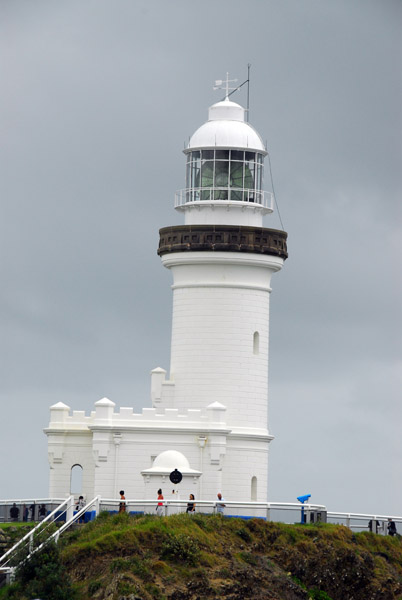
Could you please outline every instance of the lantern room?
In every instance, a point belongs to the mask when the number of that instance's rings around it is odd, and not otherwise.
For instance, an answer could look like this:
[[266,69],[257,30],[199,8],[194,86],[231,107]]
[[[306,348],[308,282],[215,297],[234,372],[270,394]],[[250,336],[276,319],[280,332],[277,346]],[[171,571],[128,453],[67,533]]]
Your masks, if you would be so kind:
[[[216,209],[220,206],[233,213],[227,220],[233,222],[239,210],[251,209],[260,221],[263,214],[272,213],[273,199],[272,193],[264,191],[264,158],[268,154],[258,133],[245,119],[245,108],[227,98],[210,107],[208,120],[193,134],[184,152],[186,156],[186,187],[176,193],[175,208],[186,212],[186,222],[190,222],[188,212],[194,213],[194,208],[203,213],[202,219],[208,221],[206,206],[212,207],[217,218]],[[200,222],[198,217],[192,214],[191,222]],[[253,225],[262,224],[251,217]],[[244,223],[244,213],[241,221]]]

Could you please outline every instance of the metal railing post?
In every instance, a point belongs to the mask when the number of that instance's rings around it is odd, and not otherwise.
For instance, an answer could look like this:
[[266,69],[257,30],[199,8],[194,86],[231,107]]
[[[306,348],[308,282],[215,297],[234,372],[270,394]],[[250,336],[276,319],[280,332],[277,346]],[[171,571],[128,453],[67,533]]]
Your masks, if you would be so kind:
[[74,510],[74,496],[70,495],[67,503],[66,514],[66,522],[70,520],[73,516]]

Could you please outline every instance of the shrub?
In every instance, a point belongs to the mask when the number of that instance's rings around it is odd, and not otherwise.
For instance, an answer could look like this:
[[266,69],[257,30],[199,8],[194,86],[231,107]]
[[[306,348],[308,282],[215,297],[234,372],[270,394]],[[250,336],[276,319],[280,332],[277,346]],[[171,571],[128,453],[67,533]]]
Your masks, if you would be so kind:
[[141,559],[134,557],[130,561],[130,568],[131,572],[143,580],[146,580],[152,578],[151,573],[149,569],[149,559],[145,558]]
[[250,553],[246,552],[240,552],[238,555],[240,559],[250,565],[255,566],[257,565],[258,561],[256,556]]
[[130,565],[129,561],[126,560],[121,558],[116,558],[111,561],[110,568],[111,573],[116,572],[128,570]]
[[252,539],[252,538],[249,532],[244,528],[242,528],[238,530],[237,529],[236,533],[242,540],[248,543],[250,543]]
[[309,592],[309,597],[313,600],[332,600],[332,598],[325,592],[315,588],[312,588]]
[[88,588],[88,592],[89,594],[93,594],[99,590],[102,586],[102,584],[100,581],[96,580],[89,583]]
[[57,546],[53,543],[48,543],[43,549],[35,552],[30,559],[21,563],[16,572],[16,583],[20,585],[21,591],[21,597],[50,599],[54,600],[74,600],[76,596],[70,581],[60,560],[60,555]]
[[195,564],[199,555],[199,546],[191,537],[184,534],[179,534],[175,535],[169,534],[166,540],[163,542],[161,556],[192,565]]

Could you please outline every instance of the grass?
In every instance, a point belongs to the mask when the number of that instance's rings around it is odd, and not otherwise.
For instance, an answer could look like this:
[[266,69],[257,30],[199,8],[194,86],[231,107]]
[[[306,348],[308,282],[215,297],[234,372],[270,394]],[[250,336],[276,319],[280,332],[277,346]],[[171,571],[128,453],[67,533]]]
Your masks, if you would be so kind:
[[19,529],[24,528],[31,529],[29,528],[34,528],[34,527],[39,524],[35,522],[9,522],[5,523],[0,523],[0,529],[6,530],[11,528],[15,528]]
[[247,521],[197,514],[190,518],[184,513],[161,518],[151,515],[130,515],[123,513],[112,516],[102,513],[96,520],[62,536],[60,544],[60,559],[75,586],[78,600],[109,598],[113,600],[132,595],[148,600],[164,600],[174,594],[185,594],[187,589],[202,598],[230,597],[261,598],[264,591],[279,586],[278,597],[287,598],[286,591],[290,586],[297,586],[315,600],[337,600],[352,597],[359,600],[402,597],[402,544],[400,538],[383,537],[366,532],[354,534],[346,527],[328,524],[306,525],[288,525],[253,519]]

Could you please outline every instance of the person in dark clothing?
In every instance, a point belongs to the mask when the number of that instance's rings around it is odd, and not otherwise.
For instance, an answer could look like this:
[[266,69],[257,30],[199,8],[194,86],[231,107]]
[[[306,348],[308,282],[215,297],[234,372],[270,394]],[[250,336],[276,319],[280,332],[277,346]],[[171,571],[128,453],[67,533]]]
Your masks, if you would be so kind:
[[31,513],[31,521],[35,521],[35,505],[34,503],[30,505],[29,509]]
[[380,526],[380,522],[377,520],[370,520],[368,524],[369,531],[370,531],[377,534]]
[[193,494],[190,494],[189,498],[190,502],[188,502],[186,511],[187,513],[191,514],[195,512],[195,498]]
[[[76,510],[77,512],[81,510],[81,509],[85,507],[85,503],[84,498],[82,495],[80,495],[76,506]],[[79,523],[84,523],[85,521],[85,513],[83,513],[79,518]]]
[[393,536],[397,534],[397,531],[395,522],[390,518],[389,517],[387,526],[388,532],[389,535]]
[[19,516],[19,509],[14,502],[10,510],[10,516],[12,521],[17,521]]

